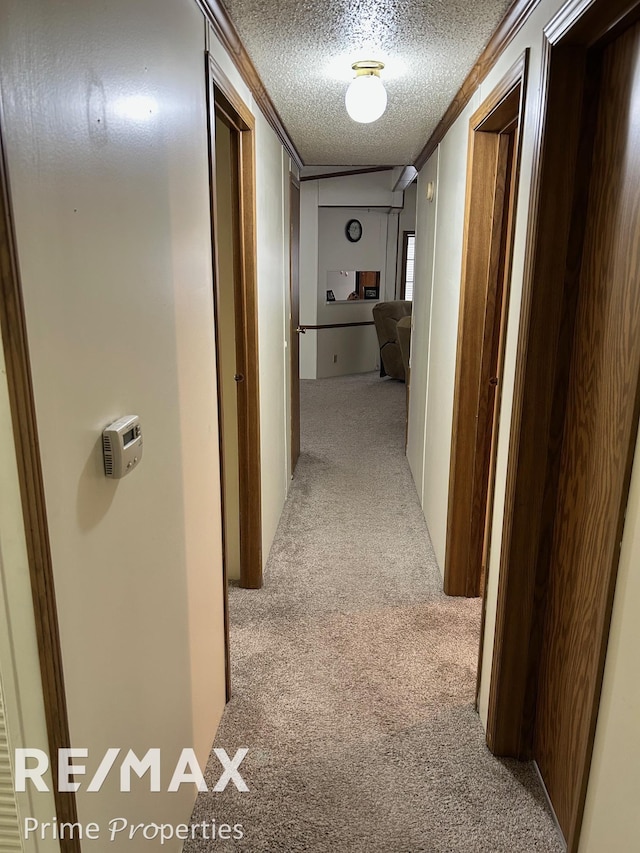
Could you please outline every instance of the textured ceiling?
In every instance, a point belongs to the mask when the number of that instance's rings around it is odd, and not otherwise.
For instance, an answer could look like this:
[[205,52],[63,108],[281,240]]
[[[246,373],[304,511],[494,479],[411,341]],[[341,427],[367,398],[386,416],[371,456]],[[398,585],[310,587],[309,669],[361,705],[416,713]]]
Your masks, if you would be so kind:
[[[222,0],[288,132],[306,164],[401,165],[413,163],[513,0],[328,0]],[[350,64],[361,59],[376,59],[386,63],[382,75],[388,94],[388,108],[383,117],[371,125],[359,125],[348,117],[344,105],[344,94],[353,74]]]

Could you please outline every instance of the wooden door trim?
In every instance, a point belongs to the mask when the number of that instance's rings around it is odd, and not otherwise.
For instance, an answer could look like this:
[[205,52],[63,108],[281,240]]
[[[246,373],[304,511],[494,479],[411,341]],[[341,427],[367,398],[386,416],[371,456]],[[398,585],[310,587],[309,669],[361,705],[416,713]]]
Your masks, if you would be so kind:
[[621,25],[627,26],[630,20],[637,18],[638,12],[638,0],[612,0],[608,3],[598,0],[568,0],[544,29],[545,40],[553,47],[573,45],[588,48],[599,42],[604,42],[609,35],[613,36],[618,32]]
[[224,96],[229,103],[231,109],[226,108],[218,102],[217,106],[223,110],[231,122],[240,130],[247,130],[255,128],[255,119],[252,113],[239,94],[225,71],[212,54],[207,52],[206,56],[207,66],[211,73],[215,86]]
[[494,67],[508,46],[525,24],[541,0],[514,0],[505,13],[482,53],[469,73],[427,142],[416,158],[414,164],[417,170],[421,170],[469,102],[480,85]]
[[[4,139],[4,114],[0,106],[0,318],[19,481],[35,621],[52,776],[57,779],[58,750],[71,746],[54,578],[40,450],[26,326],[26,319],[19,271]],[[76,793],[59,791],[56,783],[53,788],[58,822],[77,823]],[[60,840],[61,853],[80,853],[79,838]]]
[[[239,148],[239,218],[240,222],[238,304],[240,333],[238,342],[243,358],[243,380],[238,383],[238,413],[240,511],[241,587],[258,589],[262,586],[262,534],[259,366],[257,287],[255,156],[255,119],[213,57],[208,52],[206,56],[209,121],[209,146],[214,266],[214,282],[218,281],[218,253],[215,232],[215,152],[212,145],[216,109],[220,110],[238,132]],[[214,284],[216,302],[218,298],[218,286]]]
[[[536,120],[532,181],[506,483],[495,634],[488,710],[487,743],[495,754],[527,759],[532,756],[538,678],[545,613],[545,598],[554,525],[565,401],[572,347],[582,241],[586,220],[588,181],[576,182],[576,175],[589,175],[597,98],[592,96],[587,51],[595,44],[608,41],[621,29],[621,22],[639,17],[640,4],[626,0],[569,0],[545,29],[539,108]],[[610,616],[610,605],[602,639],[598,681],[576,820],[568,840],[570,852],[577,850],[595,733]]]
[[[478,430],[483,429],[476,416],[490,375],[484,375],[490,366],[482,356],[486,352],[487,319],[493,330],[493,322],[485,313],[499,287],[501,248],[503,244],[503,216],[510,199],[499,195],[499,169],[509,170],[508,153],[501,141],[514,125],[523,126],[528,54],[526,50],[470,119],[462,271],[451,451],[444,588],[448,595],[475,596],[480,594],[480,570],[483,523],[478,512],[479,504],[485,505],[487,488],[477,447],[481,437]],[[516,199],[521,149],[520,134],[516,134],[511,180],[515,182],[515,194],[511,192],[511,200]],[[515,217],[512,217],[504,249],[509,260],[514,237]],[[509,299],[510,263],[504,274],[504,299]],[[479,290],[486,294],[482,304],[474,296]]]
[[244,441],[245,452],[240,461],[240,483],[241,587],[258,589],[263,585],[262,561],[261,455],[259,376],[258,309],[257,282],[255,157],[255,135],[252,120],[239,135],[240,145],[241,250],[242,260],[240,267],[242,296],[241,310],[243,323],[245,364],[244,381],[238,384],[245,397],[243,417],[239,425],[240,434]]
[[212,27],[214,32],[254,97],[256,103],[296,165],[301,168],[303,164],[302,160],[277,111],[226,10],[220,0],[196,0]]
[[[584,2],[569,2],[546,28],[541,77],[541,89],[536,124],[527,240],[506,481],[495,634],[486,740],[493,753],[529,759],[535,712],[535,686],[543,618],[538,601],[546,581],[544,566],[548,555],[555,507],[553,481],[547,482],[547,471],[557,470],[561,400],[554,401],[554,385],[559,362],[566,365],[572,334],[571,317],[563,314],[564,271],[567,266],[574,193],[574,178],[578,162],[588,163],[590,154],[581,138],[581,105],[575,101],[575,90],[582,91],[585,78],[586,44],[576,44],[572,29],[579,24],[586,33],[582,42],[589,42],[588,17],[608,6],[613,27],[630,3],[600,0],[586,9]],[[603,32],[602,21],[591,32]],[[560,128],[555,120],[558,116],[564,120]]]
[[[530,201],[529,222],[508,458],[494,647],[486,740],[493,753],[525,758],[530,756],[535,701],[533,683],[542,626],[536,606],[536,591],[545,581],[537,572],[542,530],[552,522],[555,504],[545,489],[547,463],[557,465],[558,439],[555,443],[555,457],[548,457],[554,421],[552,391],[559,343],[572,337],[569,327],[560,336],[562,289],[573,200],[573,177],[577,162],[581,124],[580,105],[570,106],[575,87],[582,87],[584,78],[584,50],[570,50],[558,59],[551,75],[551,44],[547,41],[543,59],[543,85],[540,102],[547,109],[538,116],[536,150]],[[565,114],[564,128],[556,133],[547,128],[547,117]],[[527,502],[516,504],[516,496],[527,494]],[[543,548],[550,548],[550,535],[547,531]],[[543,143],[547,148],[544,165],[542,161]],[[540,243],[548,244],[544,252],[537,250]]]

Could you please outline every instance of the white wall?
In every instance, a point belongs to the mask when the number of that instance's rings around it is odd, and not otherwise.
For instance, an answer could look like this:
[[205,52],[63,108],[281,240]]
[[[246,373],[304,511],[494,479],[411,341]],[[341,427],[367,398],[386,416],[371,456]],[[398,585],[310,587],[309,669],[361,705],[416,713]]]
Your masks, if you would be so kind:
[[286,496],[289,482],[287,475],[288,457],[286,440],[291,428],[285,421],[287,388],[284,358],[286,327],[286,292],[288,288],[288,260],[289,229],[284,227],[283,212],[285,201],[283,197],[284,177],[282,145],[260,112],[256,111],[256,158],[258,294],[260,384],[262,490],[263,562],[266,562]]
[[[345,308],[370,308],[370,305],[352,304],[347,305],[327,304],[326,296],[327,286],[327,272],[335,270],[377,270],[380,274],[380,297],[386,296],[387,284],[386,276],[387,248],[387,210],[365,209],[349,207],[321,207],[318,211],[318,315],[320,323],[342,322],[342,320],[333,320],[335,316],[345,317],[350,316],[342,313]],[[347,224],[352,219],[357,219],[362,225],[362,236],[356,244],[347,239],[345,231]]]
[[[318,195],[319,181],[301,181],[300,188],[300,272],[299,278],[300,300],[300,324],[317,325],[318,296]],[[300,346],[300,375],[302,379],[315,379],[317,375],[317,355],[318,331],[308,330],[299,336]]]
[[[431,295],[429,353],[427,372],[426,428],[415,430],[424,435],[424,473],[414,472],[414,479],[423,481],[422,504],[439,566],[444,567],[446,532],[446,520],[455,369],[466,176],[465,169],[469,118],[479,104],[478,92],[438,148],[438,189],[436,203],[437,228],[434,244],[433,267],[433,285]],[[429,233],[420,231],[415,243],[424,241],[430,246]],[[412,351],[425,345],[421,339],[416,339]],[[426,183],[421,174],[420,188]],[[431,166],[427,174],[434,172]]]
[[290,348],[292,346],[291,333],[291,173],[298,179],[298,170],[285,149],[281,150],[282,164],[282,228],[285,239],[282,246],[283,258],[283,268],[285,273],[284,294],[283,336],[285,344],[282,355],[284,364],[283,371],[285,378],[284,420],[285,426],[285,444],[284,448],[285,464],[285,470],[284,474],[287,487],[292,476],[291,443],[291,384],[292,380]]
[[640,784],[640,681],[638,675],[638,650],[640,646],[640,621],[637,614],[640,601],[640,454],[640,437],[637,444],[619,566],[603,685],[580,848],[580,853],[626,853],[637,848],[640,835],[640,812],[637,801]]
[[[421,502],[423,502],[425,443],[425,421],[426,417],[428,349],[425,343],[429,340],[433,278],[434,244],[437,218],[438,158],[437,152],[420,172],[416,188],[415,201],[416,209],[415,228],[417,236],[415,250],[413,306],[412,315],[412,345],[410,359],[410,404],[408,418],[407,457]],[[426,188],[430,181],[436,186],[433,201],[427,201]]]
[[[318,216],[317,324],[364,322],[372,320],[372,309],[376,301],[361,301],[326,303],[328,272],[337,270],[356,271],[380,271],[380,301],[386,298],[387,279],[386,274],[388,213],[384,210],[369,210],[340,207],[319,207]],[[317,342],[317,378],[373,371],[379,363],[377,336],[373,327],[352,327],[337,329],[327,329],[319,332]],[[362,238],[353,244],[345,237],[346,222],[356,217],[362,224]]]
[[[391,192],[400,169],[351,176],[303,181],[301,185],[301,238],[300,317],[303,325],[357,322],[372,319],[371,310],[374,303],[326,304],[326,271],[340,269],[381,270],[380,301],[396,299],[396,283],[399,251],[398,236],[400,217],[404,214],[404,221],[413,224],[415,216],[415,203],[412,192]],[[379,368],[379,352],[374,327],[352,327],[340,329],[309,330],[301,338],[301,378],[315,378],[371,371]],[[359,218],[363,225],[363,238],[357,243],[349,243],[343,229],[350,218]],[[401,212],[404,203],[407,210]]]
[[[485,665],[491,661],[497,589],[497,566],[500,549],[508,441],[508,426],[510,422],[528,209],[534,139],[532,123],[537,107],[543,27],[560,5],[559,0],[542,0],[523,29],[510,45],[422,170],[419,178],[417,248],[417,289],[433,267],[428,335],[424,326],[416,329],[412,350],[412,362],[417,349],[428,353],[425,412],[421,413],[421,401],[412,388],[409,436],[409,460],[416,483],[422,483],[422,503],[441,571],[445,560],[446,526],[457,335],[467,163],[468,125],[470,117],[528,46],[530,52],[526,111],[522,141],[522,153],[508,322],[497,459],[496,482],[487,610],[487,629],[484,656]],[[437,222],[435,234],[431,235],[431,221],[420,222],[420,189],[437,173],[435,212]],[[481,693],[481,713],[486,719],[487,682],[484,678]],[[424,443],[421,472],[420,440]]]
[[[209,26],[207,30],[207,47],[255,118],[256,170],[256,224],[258,299],[261,455],[262,545],[263,567],[267,560],[290,482],[290,407],[289,336],[290,303],[289,292],[289,255],[290,251],[289,228],[289,176],[292,166],[290,158],[260,111],[237,69]],[[304,379],[305,355],[301,346],[301,374]],[[301,242],[301,280],[306,270],[302,264],[302,246]],[[300,296],[302,302],[304,291],[301,283]]]
[[[143,752],[150,747],[162,747],[164,788],[180,750],[193,746],[204,763],[224,706],[224,642],[222,600],[220,497],[204,70],[205,24],[193,0],[87,3],[72,0],[62,5],[6,0],[0,37],[0,64],[8,158],[40,435],[72,743],[90,748],[89,773],[110,746]],[[257,116],[258,248],[264,532],[265,560],[285,494],[284,313],[283,159],[280,144],[261,116]],[[144,794],[144,785],[122,796],[108,779],[100,794],[78,793],[79,820],[103,824],[116,814],[138,821],[178,823],[188,819],[196,792],[186,785],[176,794]],[[146,443],[142,464],[124,481],[106,481],[102,471],[100,432],[117,415],[139,413]],[[226,54],[209,31],[209,47],[250,107],[253,101]],[[124,842],[128,853],[149,845]],[[85,840],[85,853],[100,848]],[[108,847],[115,853],[124,846],[116,842]]]
[[[356,175],[322,179],[316,182],[318,186],[318,205],[323,206],[334,206],[345,207],[354,206],[365,207],[386,206],[403,207],[403,192],[392,193],[392,189],[398,176],[395,170],[379,172],[367,173]],[[337,166],[334,171],[340,171]]]
[[[263,567],[267,560],[290,481],[290,376],[288,363],[290,306],[289,289],[289,204],[289,175],[291,170],[297,171],[272,129],[263,116],[234,64],[216,37],[212,28],[207,26],[207,47],[255,118],[256,170],[256,223],[260,380],[262,539]],[[301,374],[304,378],[306,352],[301,347]],[[302,264],[302,239],[301,235],[301,281],[306,270]],[[302,302],[304,290],[301,282],[300,297]]]
[[[11,180],[40,436],[72,742],[89,748],[96,763],[108,747],[134,748],[162,747],[167,770],[183,746],[193,746],[204,761],[225,702],[218,452],[210,242],[202,15],[188,0],[158,7],[150,0],[132,6],[124,0],[90,8],[79,0],[55,7],[11,0],[0,37],[9,172]],[[143,820],[181,821],[189,814],[194,793],[186,787],[174,795],[120,794],[108,783],[99,796],[78,792],[79,819],[103,824],[116,813]],[[145,438],[144,462],[127,478],[118,482],[104,479],[99,434],[108,422],[128,412],[140,414]]]
[[[534,118],[537,113],[541,80],[542,30],[562,4],[559,0],[542,0],[523,28],[512,42],[438,148],[436,220],[434,247],[431,251],[430,220],[422,218],[419,185],[417,247],[419,254],[427,247],[427,258],[420,255],[418,287],[433,262],[433,282],[428,336],[423,322],[417,323],[411,349],[414,366],[417,351],[427,350],[426,414],[422,414],[422,401],[412,383],[408,460],[419,488],[422,481],[423,507],[441,568],[444,563],[453,391],[457,337],[458,294],[461,270],[462,226],[464,211],[468,121],[471,113],[484,100],[527,47],[530,53],[519,189],[496,466],[496,476],[480,700],[480,718],[486,723],[495,627],[499,560],[504,510],[507,461],[512,404],[534,142]],[[633,490],[627,513],[624,545],[606,665],[605,686],[596,735],[596,748],[589,787],[581,851],[614,850],[622,852],[631,849],[640,832],[633,791],[637,791],[640,750],[637,725],[638,683],[632,649],[637,648],[638,636],[635,616],[640,608],[640,589],[628,566],[638,564],[638,529],[640,522],[638,475],[635,469]],[[420,174],[421,183],[429,179],[436,169],[435,154]],[[423,470],[420,474],[420,439],[424,437]]]

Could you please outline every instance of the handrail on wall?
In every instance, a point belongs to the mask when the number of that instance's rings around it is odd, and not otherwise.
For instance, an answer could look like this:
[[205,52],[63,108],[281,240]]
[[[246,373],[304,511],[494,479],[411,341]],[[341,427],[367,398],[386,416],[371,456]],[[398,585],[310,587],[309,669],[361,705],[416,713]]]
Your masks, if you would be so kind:
[[357,322],[324,324],[318,325],[305,325],[301,324],[298,326],[297,331],[304,334],[308,330],[315,330],[335,328],[342,328],[374,325],[374,321],[361,321]]

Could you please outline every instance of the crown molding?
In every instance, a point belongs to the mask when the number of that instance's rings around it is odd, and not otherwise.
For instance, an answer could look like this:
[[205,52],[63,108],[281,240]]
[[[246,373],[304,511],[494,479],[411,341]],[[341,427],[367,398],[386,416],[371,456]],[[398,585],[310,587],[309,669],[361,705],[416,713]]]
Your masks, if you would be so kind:
[[503,52],[523,26],[541,0],[514,0],[502,19],[485,48],[471,70],[426,144],[413,163],[419,171],[431,156],[448,131],[467,105],[476,90],[492,69]]
[[226,50],[252,94],[259,108],[298,168],[303,168],[303,161],[281,119],[226,10],[219,0],[196,0],[210,23],[216,36]]
[[338,171],[329,173],[323,173],[312,175],[305,175],[300,177],[301,182],[307,181],[329,179],[329,178],[344,177],[388,171],[392,171],[394,167],[392,166],[378,166],[374,167],[358,168],[351,170]]

